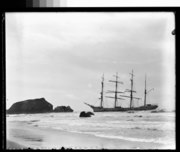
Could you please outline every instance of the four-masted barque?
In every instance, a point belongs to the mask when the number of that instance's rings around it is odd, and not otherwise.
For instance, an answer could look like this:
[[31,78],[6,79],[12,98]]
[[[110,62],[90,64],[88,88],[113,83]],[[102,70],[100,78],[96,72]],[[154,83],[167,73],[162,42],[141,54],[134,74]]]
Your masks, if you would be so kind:
[[[87,105],[92,108],[94,112],[109,112],[132,111],[150,110],[156,109],[158,107],[157,105],[147,104],[146,103],[146,97],[149,92],[153,90],[154,89],[149,89],[151,90],[147,91],[146,86],[146,75],[145,78],[145,82],[144,99],[144,105],[138,107],[134,107],[133,104],[133,100],[135,99],[139,100],[141,98],[135,97],[134,98],[134,94],[137,91],[133,90],[133,76],[134,78],[133,69],[131,74],[130,72],[131,77],[130,82],[131,80],[131,88],[124,91],[118,91],[118,84],[123,84],[123,82],[119,81],[118,78],[118,73],[116,73],[115,78],[115,80],[109,80],[109,82],[114,83],[115,83],[115,89],[114,91],[110,90],[107,91],[107,93],[112,93],[115,95],[113,96],[105,96],[107,98],[113,98],[114,100],[114,107],[110,108],[104,107],[103,105],[104,101],[104,76],[103,74],[101,85],[101,90],[100,95],[101,93],[100,102],[100,106],[94,106],[87,103],[84,103]],[[125,107],[117,106],[118,99],[119,100],[126,100],[123,98],[128,98],[130,99],[130,103],[129,107]],[[128,95],[121,95],[127,92],[131,93]]]

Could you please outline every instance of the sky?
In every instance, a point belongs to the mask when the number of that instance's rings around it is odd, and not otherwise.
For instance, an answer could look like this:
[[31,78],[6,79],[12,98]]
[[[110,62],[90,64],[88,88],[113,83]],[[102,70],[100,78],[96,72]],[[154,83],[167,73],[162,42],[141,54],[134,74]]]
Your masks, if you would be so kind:
[[[138,106],[143,105],[144,95],[144,89],[145,73],[147,77],[147,90],[155,89],[147,94],[147,103],[152,104],[158,104],[159,108],[164,108],[170,110],[175,109],[175,36],[171,34],[175,27],[174,13],[168,12],[156,12],[142,13],[129,12],[125,13],[119,12],[64,12],[53,12],[51,13],[6,13],[6,104],[7,110],[14,102],[43,97],[55,107],[63,105],[72,107],[76,111],[93,110],[83,103],[85,102],[98,106],[100,105],[101,78],[104,73],[104,87],[105,91],[115,89],[115,84],[108,82],[115,79],[114,75],[118,72],[119,80],[124,82],[117,87],[120,92],[130,88],[130,72],[134,70],[134,88],[137,92],[134,96],[142,98],[138,101],[134,101],[134,105]],[[114,104],[114,99],[105,98],[104,107],[112,107]],[[118,105],[126,107],[129,106],[129,99],[118,101]],[[115,95],[106,93],[105,95],[112,96]]]

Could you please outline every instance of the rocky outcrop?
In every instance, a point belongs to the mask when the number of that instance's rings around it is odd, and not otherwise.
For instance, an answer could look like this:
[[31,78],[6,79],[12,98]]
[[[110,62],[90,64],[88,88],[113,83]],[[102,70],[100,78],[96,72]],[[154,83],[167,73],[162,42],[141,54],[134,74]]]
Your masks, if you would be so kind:
[[23,114],[32,113],[41,113],[52,112],[53,108],[53,105],[46,101],[45,98],[41,98],[37,99],[31,99],[27,100],[14,103],[7,111],[7,114],[21,114],[25,113]]
[[88,115],[93,115],[95,114],[91,112],[87,112]]
[[80,117],[91,117],[91,115],[95,115],[93,114],[95,113],[89,112],[82,111],[79,116]]
[[72,110],[70,106],[65,107],[67,106],[56,106],[58,107],[54,108],[53,112],[73,112],[73,108]]

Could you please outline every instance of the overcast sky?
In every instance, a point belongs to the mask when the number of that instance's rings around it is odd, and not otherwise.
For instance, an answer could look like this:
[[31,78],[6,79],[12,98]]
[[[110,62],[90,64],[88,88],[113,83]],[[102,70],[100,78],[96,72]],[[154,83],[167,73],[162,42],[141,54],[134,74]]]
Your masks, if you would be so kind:
[[[119,80],[125,83],[118,86],[120,91],[130,88],[130,77],[129,73],[133,70],[135,75],[134,80],[134,88],[137,92],[134,96],[142,98],[139,102],[136,102],[137,106],[143,104],[144,96],[144,83],[145,73],[147,76],[147,90],[154,88],[154,91],[150,92],[147,97],[147,103],[158,104],[161,108],[174,109],[175,103],[175,36],[170,33],[175,28],[174,21],[174,13],[92,13],[61,13],[6,13],[6,87],[7,109],[15,102],[24,100],[44,97],[48,102],[52,103],[54,107],[60,105],[69,105],[75,110],[92,110],[82,102],[99,105],[99,100],[101,88],[101,79],[103,72],[105,77],[105,90],[114,90],[115,86],[108,81],[115,78],[113,76],[117,71],[120,78]],[[110,107],[114,105],[113,99],[105,99],[104,105]],[[129,106],[129,99],[118,102],[118,105]]]

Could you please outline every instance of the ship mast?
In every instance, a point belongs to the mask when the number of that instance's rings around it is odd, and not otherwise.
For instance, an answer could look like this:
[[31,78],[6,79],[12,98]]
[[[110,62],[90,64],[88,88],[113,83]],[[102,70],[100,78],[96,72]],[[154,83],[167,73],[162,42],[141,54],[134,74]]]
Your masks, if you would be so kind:
[[125,93],[123,92],[118,91],[118,83],[123,84],[123,82],[118,81],[118,77],[119,79],[118,74],[117,72],[116,75],[112,75],[117,79],[115,80],[109,80],[109,82],[111,82],[115,83],[115,91],[108,90],[107,94],[108,93],[115,93],[115,96],[114,97],[108,96],[105,97],[109,98],[114,98],[115,99],[114,106],[116,109],[117,105],[117,101],[118,99],[125,100],[122,98],[118,98],[117,95],[119,93]]
[[146,87],[146,74],[145,77],[145,85],[144,98],[144,106],[146,106],[146,96],[147,92]]
[[131,74],[130,72],[131,77],[132,76],[130,80],[131,81],[131,85],[130,96],[130,110],[132,108],[132,104],[133,96],[133,75],[134,77],[133,73],[133,69]]
[[145,76],[145,85],[144,98],[144,108],[146,105],[146,95],[151,91],[155,89],[153,88],[148,91],[147,92],[146,86],[147,88],[146,83],[146,74]]
[[134,98],[139,100],[141,98],[133,97],[133,93],[135,93],[137,92],[133,90],[133,78],[134,76],[133,71],[132,69],[132,73],[128,73],[131,75],[131,80],[130,78],[131,84],[131,89],[130,90],[128,89],[125,90],[125,92],[130,92],[130,96],[121,95],[119,96],[126,97],[130,98],[130,109],[132,109],[132,103]]
[[101,93],[101,99],[100,106],[102,109],[103,105],[103,98],[104,86],[104,75],[103,73],[102,79],[101,86],[102,84]]

